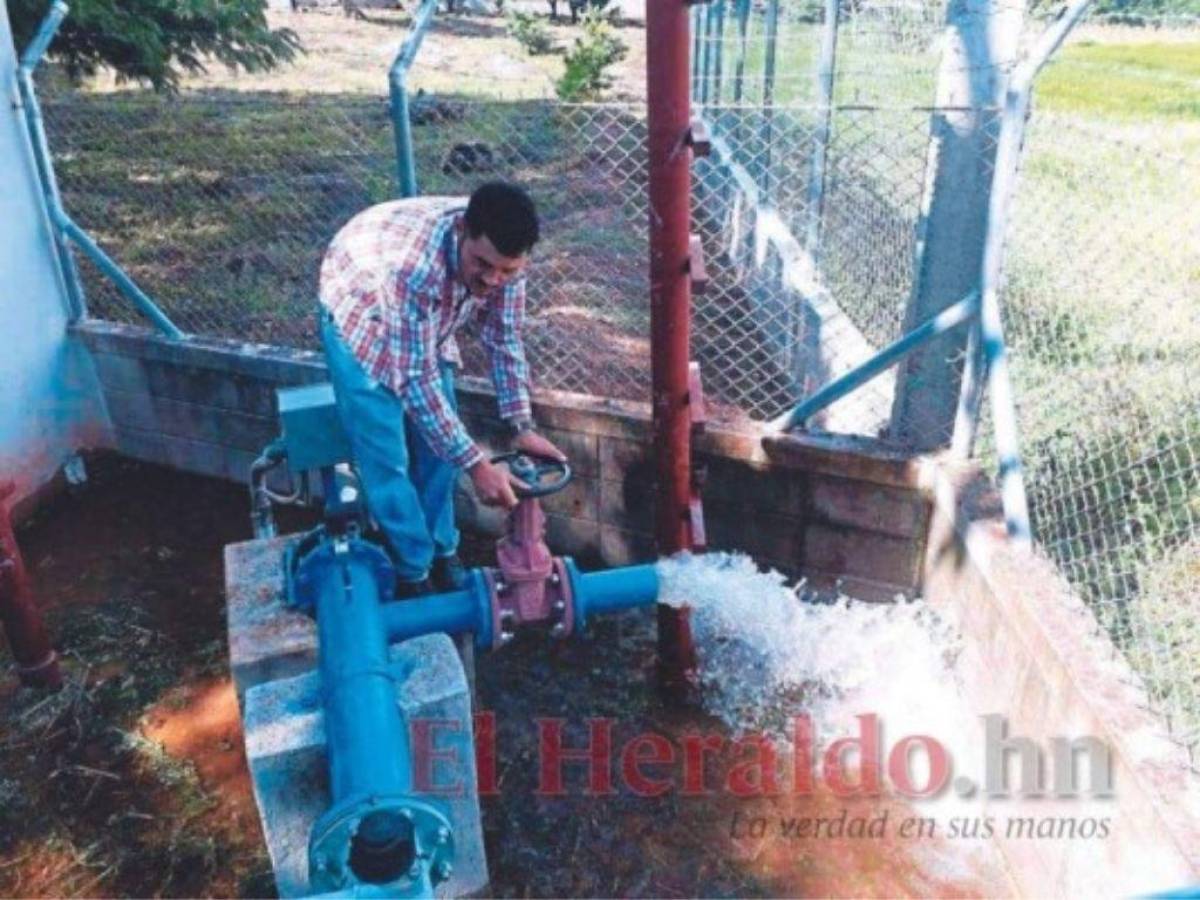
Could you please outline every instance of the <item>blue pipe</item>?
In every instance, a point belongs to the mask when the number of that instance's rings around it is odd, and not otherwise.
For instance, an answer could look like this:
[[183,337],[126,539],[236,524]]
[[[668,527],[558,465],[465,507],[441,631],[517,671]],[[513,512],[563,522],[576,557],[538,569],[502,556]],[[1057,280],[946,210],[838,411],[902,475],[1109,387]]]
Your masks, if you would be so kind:
[[928,341],[966,322],[978,313],[978,295],[974,292],[944,310],[898,340],[889,345],[867,361],[822,388],[815,394],[769,424],[771,430],[786,431],[806,423],[814,415],[877,376]]
[[69,6],[62,0],[56,0],[40,25],[39,29],[22,55],[20,63],[21,67],[31,72],[39,63],[49,46],[62,22],[65,18],[69,11]]
[[413,758],[406,721],[397,700],[397,688],[410,673],[390,661],[388,636],[382,611],[396,573],[384,550],[348,532],[329,533],[322,530],[311,533],[288,551],[286,586],[289,602],[317,619],[319,667],[331,804],[314,825],[309,840],[310,885],[316,893],[344,892],[353,896],[432,897],[435,885],[451,877],[454,848],[453,830],[441,804],[413,794]]
[[313,590],[317,597],[316,615],[321,683],[324,701],[331,795],[334,806],[356,796],[408,794],[411,789],[411,756],[407,731],[396,703],[396,678],[388,659],[388,640],[381,616],[380,587],[374,571],[355,556],[364,552],[363,545],[352,544],[344,554],[337,554],[327,545],[328,558],[315,570]]
[[[57,0],[43,20],[34,38],[23,53],[17,75],[18,87],[35,163],[45,202],[52,219],[63,209],[40,106],[34,86],[32,74],[44,55],[69,10],[68,4]],[[71,321],[77,321],[85,315],[84,293],[75,261],[57,228],[52,228],[52,234],[66,293]]]
[[[442,632],[454,635],[473,632],[478,648],[490,648],[493,642],[490,597],[481,571],[477,569],[470,572],[470,584],[464,589],[401,602],[383,604],[381,608],[383,627],[389,641],[398,642],[426,634]],[[572,586],[576,629],[581,632],[594,616],[653,604],[657,601],[659,586],[656,568],[652,563],[581,574],[572,560],[568,558],[565,563]]]
[[110,278],[124,295],[168,337],[174,340],[181,340],[186,336],[157,305],[137,285],[115,261],[110,258],[88,234],[71,220],[61,209],[51,210],[56,223],[64,235],[74,241],[102,272]]
[[442,632],[453,635],[468,633],[475,634],[477,647],[486,648],[492,645],[492,627],[490,601],[487,588],[479,569],[469,572],[470,584],[462,590],[399,602],[385,604],[382,608],[383,627],[390,642],[404,641],[421,635]]
[[414,61],[437,7],[437,0],[424,0],[414,17],[412,30],[402,45],[389,71],[389,85],[390,107],[396,151],[398,180],[401,197],[415,197],[418,191],[406,79],[407,73]]
[[580,630],[595,615],[613,613],[657,602],[660,587],[655,564],[647,564],[616,568],[588,573],[577,573],[573,563],[568,563],[568,571],[571,575],[575,604],[575,613]]
[[994,164],[995,173],[989,199],[988,218],[980,285],[981,302],[979,323],[970,336],[960,393],[952,446],[955,455],[966,456],[972,453],[980,415],[985,378],[991,393],[993,424],[1007,532],[1012,541],[1028,547],[1033,539],[1021,462],[1018,420],[1009,370],[999,297],[1011,203],[1016,187],[1035,77],[1087,11],[1092,0],[1074,0],[1040,37],[1022,64],[1013,72],[1007,89],[999,139]]
[[125,296],[165,334],[175,340],[183,339],[184,335],[165,314],[94,241],[87,233],[72,221],[65,211],[56,179],[40,106],[32,80],[32,72],[40,62],[69,10],[69,6],[62,0],[56,0],[22,56],[18,74],[18,83],[37,168],[49,214],[54,229],[56,249],[58,253],[73,320],[81,319],[85,312],[84,293],[75,262],[63,238],[72,239],[117,286]]
[[776,75],[776,55],[778,35],[779,0],[768,0],[766,19],[765,48],[762,95],[762,120],[760,130],[760,139],[763,150],[758,175],[759,186],[769,202],[774,203],[770,174],[772,161],[774,86]]
[[821,254],[821,234],[828,151],[831,133],[840,8],[840,0],[825,0],[825,7],[821,46],[817,74],[818,121],[813,138],[813,152],[807,199],[806,250],[819,266]]
[[[432,897],[435,885],[451,877],[454,848],[453,829],[440,806],[413,794],[412,753],[406,722],[397,702],[397,685],[409,676],[389,660],[390,643],[436,632],[474,633],[480,646],[492,645],[492,604],[484,570],[471,570],[465,589],[413,600],[388,602],[396,571],[383,549],[359,537],[352,526],[337,531],[327,527],[309,533],[285,552],[285,592],[288,604],[313,616],[317,621],[319,664],[331,804],[314,825],[309,840],[310,883],[316,892],[349,892],[356,896]],[[591,616],[655,603],[660,586],[653,564],[582,574],[568,558],[564,563],[574,599],[575,629],[582,632]],[[333,517],[334,529],[344,526],[340,514]]]

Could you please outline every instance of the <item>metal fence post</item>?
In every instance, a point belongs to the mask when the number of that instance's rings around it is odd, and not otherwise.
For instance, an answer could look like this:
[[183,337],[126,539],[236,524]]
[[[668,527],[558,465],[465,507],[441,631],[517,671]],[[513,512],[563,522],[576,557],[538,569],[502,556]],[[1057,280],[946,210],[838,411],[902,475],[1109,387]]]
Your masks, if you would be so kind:
[[76,263],[54,213],[63,207],[40,106],[33,81],[33,72],[40,62],[70,8],[63,0],[58,0],[52,6],[21,58],[17,73],[18,86],[36,167],[50,218],[51,233],[68,302],[70,321],[78,321],[86,315],[86,304],[84,290]]
[[712,0],[711,4],[714,13],[716,34],[714,62],[712,75],[714,102],[719,106],[723,100],[723,89],[722,80],[724,49],[725,0]]
[[[935,112],[931,120],[930,172],[922,206],[923,240],[915,266],[913,289],[904,316],[903,332],[908,333],[959,297],[978,289],[984,249],[999,120],[1007,78],[1007,64],[1016,58],[1023,21],[1023,7],[997,0],[952,0],[947,11],[947,46],[939,72]],[[891,437],[916,450],[929,451],[950,446],[960,394],[960,360],[968,340],[964,335],[953,333],[938,337],[909,357],[898,371],[890,428]]]
[[980,277],[981,308],[978,324],[972,331],[964,371],[951,449],[963,456],[971,454],[977,430],[985,377],[990,388],[996,449],[1008,533],[1016,542],[1029,543],[1032,539],[1019,447],[1019,429],[1007,358],[999,296],[1007,232],[1029,112],[1034,78],[1086,11],[1092,0],[1077,0],[1041,38],[1024,63],[1013,73],[1007,90],[995,162],[995,171],[989,203],[986,237]]
[[776,47],[778,32],[779,0],[770,0],[767,8],[764,56],[763,99],[763,119],[761,137],[763,151],[761,155],[762,161],[759,180],[766,200],[771,202],[770,175],[772,160],[774,83],[776,71]]
[[831,130],[837,42],[840,13],[839,0],[825,0],[824,22],[821,49],[816,78],[817,108],[818,121],[813,136],[814,143],[807,202],[808,224],[806,234],[806,248],[815,261],[819,261],[824,194],[826,177],[826,166]]
[[389,71],[389,106],[393,127],[396,152],[398,184],[401,197],[414,197],[418,191],[415,168],[415,158],[406,81],[407,73],[414,60],[437,7],[438,0],[423,0],[413,19],[412,29],[402,45]]
[[716,1],[705,4],[702,17],[703,23],[703,36],[701,46],[701,84],[700,101],[703,107],[710,103],[713,57],[713,51],[712,44],[714,28],[715,7]]
[[736,8],[738,36],[738,48],[735,57],[733,91],[733,103],[738,104],[743,100],[745,66],[747,46],[750,0],[738,0]]
[[[649,165],[649,226],[652,374],[652,405],[657,478],[656,536],[658,551],[665,555],[692,548],[693,537],[689,512],[692,496],[691,457],[691,396],[689,374],[691,299],[690,273],[691,153],[685,151],[690,122],[687,8],[682,0],[655,0],[647,5],[647,114]],[[668,687],[685,690],[696,664],[685,610],[658,606],[659,671]]]
[[738,0],[736,9],[738,36],[738,45],[735,58],[733,88],[734,141],[737,145],[741,141],[742,120],[744,115],[741,105],[743,98],[750,4],[750,0]]

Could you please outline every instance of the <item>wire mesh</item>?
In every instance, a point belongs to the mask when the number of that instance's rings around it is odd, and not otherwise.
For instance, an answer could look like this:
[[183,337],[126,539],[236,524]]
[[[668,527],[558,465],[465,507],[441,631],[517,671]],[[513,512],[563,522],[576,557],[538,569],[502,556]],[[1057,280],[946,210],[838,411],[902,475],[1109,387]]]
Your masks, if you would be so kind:
[[1004,307],[1036,539],[1095,613],[1098,622],[1143,677],[1153,703],[1168,715],[1175,735],[1195,752],[1200,734],[1200,508],[1200,286],[1200,183],[1196,179],[1196,144],[1173,142],[1169,129],[1150,137],[1136,126],[1090,127],[1062,116],[1041,113],[1033,118],[1009,238]]
[[[396,196],[394,143],[385,99],[359,96],[313,98],[116,95],[73,95],[43,104],[65,206],[185,331],[291,346],[316,346],[313,319],[320,259],[329,240],[354,213]],[[497,102],[441,97],[414,104],[414,138],[419,180],[426,194],[465,195],[482,179],[504,176],[524,182],[540,201],[546,239],[539,247],[530,289],[526,336],[538,385],[626,398],[647,398],[649,379],[644,136],[645,110],[636,105],[593,106],[541,100]],[[104,278],[84,262],[83,274],[91,315],[119,321],[137,321],[137,314]],[[466,363],[472,374],[487,372],[480,355],[469,353]]]
[[[185,331],[295,346],[313,343],[316,278],[322,247],[354,211],[392,196],[394,163],[387,106],[381,99],[358,97],[288,99],[283,97],[188,95],[167,98],[141,92],[128,94],[65,95],[42,103],[65,207]],[[85,263],[82,272],[91,315],[108,319],[137,322],[137,313],[109,282]]]
[[[729,385],[730,400],[753,419],[771,419],[902,335],[913,278],[926,180],[934,89],[945,11],[943,3],[870,2],[840,5],[834,52],[823,2],[719,0],[694,10],[693,99],[719,139],[717,159],[699,167],[699,217],[724,265],[736,262],[730,276],[716,285],[717,298],[695,305],[700,354],[713,357],[713,371],[751,373],[745,384]],[[891,373],[831,407],[813,424],[834,431],[878,435],[888,428],[895,376]],[[766,249],[747,250],[749,220],[733,211],[748,205],[768,209],[782,228]],[[721,340],[732,310],[746,309],[738,341]]]
[[[1004,303],[1036,536],[1138,671],[1179,736],[1194,749],[1200,737],[1200,590],[1200,385],[1195,378],[1200,349],[1200,215],[1194,134],[1138,125],[1094,126],[1041,112],[1034,116],[1010,234]],[[935,85],[946,9],[940,2],[843,2],[829,103],[822,100],[823,3],[716,0],[694,10],[693,97],[715,135],[713,155],[695,166],[694,222],[706,249],[711,287],[694,301],[693,345],[719,418],[770,419],[901,335],[913,288],[937,107]],[[168,98],[140,94],[60,95],[43,104],[67,208],[186,330],[292,346],[313,346],[312,312],[320,257],[330,237],[354,212],[395,195],[395,154],[385,98],[357,94],[287,95],[211,90]],[[565,103],[546,98],[548,63],[540,58],[537,90],[513,89],[503,73],[529,75],[531,64],[497,26],[453,22],[429,39],[439,61],[475,31],[491,43],[473,95],[418,66],[411,83],[428,88],[412,102],[418,179],[423,193],[464,195],[482,179],[503,175],[529,184],[543,211],[544,235],[531,272],[527,340],[537,385],[642,401],[649,395],[645,107],[626,72],[620,101]],[[895,380],[887,374],[831,407],[816,424],[833,431],[879,435],[889,426]],[[133,321],[132,309],[85,265],[91,314]],[[482,361],[466,341],[468,371],[483,374]],[[979,165],[986,175],[992,146],[984,144]]]

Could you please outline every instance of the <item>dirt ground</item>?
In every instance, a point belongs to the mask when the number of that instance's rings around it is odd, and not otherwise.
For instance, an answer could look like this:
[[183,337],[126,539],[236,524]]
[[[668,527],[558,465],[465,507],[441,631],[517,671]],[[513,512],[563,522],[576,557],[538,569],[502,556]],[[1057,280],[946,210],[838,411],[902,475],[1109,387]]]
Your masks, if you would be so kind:
[[[273,884],[246,768],[237,704],[227,669],[221,561],[222,545],[249,537],[245,491],[241,487],[106,456],[89,460],[91,479],[83,489],[56,498],[20,529],[19,539],[65,665],[68,686],[50,697],[17,687],[9,676],[0,688],[0,896],[270,896]],[[588,795],[582,765],[567,765],[564,797],[538,792],[538,718],[564,718],[566,747],[585,743],[589,719],[611,719],[614,757],[634,735],[657,734],[677,746],[688,732],[728,736],[700,713],[668,705],[653,687],[653,620],[638,614],[599,623],[589,638],[556,645],[532,635],[478,661],[478,709],[495,714],[497,793],[483,799],[483,814],[493,893],[498,896],[606,896],[985,895],[1004,889],[996,880],[943,881],[927,876],[902,846],[859,840],[802,841],[737,835],[736,815],[877,815],[897,804],[851,802],[830,797],[741,799],[720,788],[739,756],[730,746],[707,759],[704,795],[685,796],[675,769],[674,788],[658,798],[637,795],[622,778],[619,759],[613,761],[613,795]],[[463,548],[469,562],[480,563],[491,554],[487,542],[471,537]],[[304,512],[281,517],[281,530],[299,530],[314,518]],[[646,773],[671,780],[672,767],[645,765]]]

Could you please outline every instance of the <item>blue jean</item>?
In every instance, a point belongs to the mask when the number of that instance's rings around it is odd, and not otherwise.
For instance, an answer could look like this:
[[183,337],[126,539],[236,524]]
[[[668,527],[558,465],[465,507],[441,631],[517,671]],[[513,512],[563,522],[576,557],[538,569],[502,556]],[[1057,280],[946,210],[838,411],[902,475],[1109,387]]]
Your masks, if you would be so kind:
[[[322,307],[319,313],[319,327],[339,413],[367,501],[368,509],[389,543],[400,581],[415,581],[427,577],[433,558],[456,553],[460,535],[454,520],[453,495],[460,469],[435,455],[406,414],[396,394],[368,376],[339,333],[329,313]],[[442,390],[452,408],[456,408],[453,363],[441,363]]]

